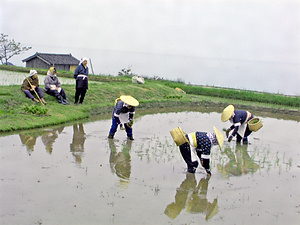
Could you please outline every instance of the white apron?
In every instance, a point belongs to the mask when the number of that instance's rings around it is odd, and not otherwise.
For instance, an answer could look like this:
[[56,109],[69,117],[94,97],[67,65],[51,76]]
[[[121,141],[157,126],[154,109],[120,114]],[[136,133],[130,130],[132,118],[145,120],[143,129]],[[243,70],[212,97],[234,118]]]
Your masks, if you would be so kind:
[[238,130],[237,132],[240,136],[244,138],[245,131],[247,126],[247,123],[250,117],[252,116],[250,112],[247,111],[247,117],[244,123],[240,125]]

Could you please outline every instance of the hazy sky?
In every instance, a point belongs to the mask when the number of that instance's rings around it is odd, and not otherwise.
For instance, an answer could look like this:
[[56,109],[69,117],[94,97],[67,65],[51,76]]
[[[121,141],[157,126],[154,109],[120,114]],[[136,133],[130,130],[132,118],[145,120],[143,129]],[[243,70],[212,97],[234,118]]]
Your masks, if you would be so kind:
[[1,0],[1,31],[25,45],[34,46],[53,46],[68,47],[83,46],[90,48],[113,50],[146,52],[172,54],[194,55],[208,57],[256,59],[260,58],[265,61],[264,51],[280,51],[284,54],[279,58],[269,58],[269,60],[292,61],[297,60],[299,63],[300,35],[300,1],[294,0],[164,0],[91,0],[80,1],[71,0]]

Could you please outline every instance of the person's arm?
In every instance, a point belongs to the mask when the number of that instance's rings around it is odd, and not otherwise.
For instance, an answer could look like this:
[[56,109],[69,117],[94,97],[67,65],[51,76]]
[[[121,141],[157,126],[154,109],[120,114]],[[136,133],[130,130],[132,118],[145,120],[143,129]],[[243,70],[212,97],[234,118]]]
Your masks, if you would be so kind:
[[61,87],[61,84],[58,78],[56,79],[57,83],[56,81],[56,87]]
[[39,87],[39,80],[37,76],[36,80],[36,84],[35,87]]
[[49,77],[47,76],[44,81],[45,89],[45,90],[49,90],[50,88],[50,86]]
[[119,125],[121,122],[119,117],[122,109],[123,102],[119,101],[115,106],[114,113],[114,118],[117,124]]
[[21,85],[21,89],[24,93],[25,90],[29,90],[30,89],[29,84],[27,80],[27,77],[23,82],[22,87]]
[[132,107],[129,112],[129,121],[132,121],[135,114],[135,107]]
[[74,79],[77,79],[78,74],[79,76],[79,70],[80,66],[81,65],[77,66],[74,72],[74,77],[73,75]]

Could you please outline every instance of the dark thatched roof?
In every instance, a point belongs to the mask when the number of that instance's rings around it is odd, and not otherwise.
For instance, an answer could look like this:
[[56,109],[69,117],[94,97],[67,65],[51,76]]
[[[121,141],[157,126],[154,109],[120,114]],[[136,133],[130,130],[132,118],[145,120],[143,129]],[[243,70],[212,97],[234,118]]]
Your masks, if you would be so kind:
[[70,54],[56,54],[40,53],[36,52],[35,54],[23,60],[22,61],[22,62],[26,62],[31,60],[35,58],[38,58],[43,61],[49,65],[78,65],[79,62],[81,62]]

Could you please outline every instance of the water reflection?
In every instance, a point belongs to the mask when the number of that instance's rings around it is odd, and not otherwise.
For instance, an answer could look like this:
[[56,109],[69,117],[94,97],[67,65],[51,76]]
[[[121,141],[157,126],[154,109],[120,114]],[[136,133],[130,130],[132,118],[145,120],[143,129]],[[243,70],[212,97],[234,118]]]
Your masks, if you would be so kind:
[[125,188],[128,186],[131,173],[131,159],[130,152],[132,145],[132,141],[128,139],[122,144],[122,151],[118,152],[116,144],[114,139],[108,139],[109,142],[110,154],[109,160],[110,166],[112,173],[115,173],[120,179],[120,181],[119,186]]
[[60,135],[64,129],[64,125],[63,127],[61,127],[49,130],[48,131],[47,133],[43,134],[41,138],[43,143],[44,143],[46,150],[49,154],[51,154],[53,150],[53,145],[55,141],[58,137],[59,133]]
[[238,176],[244,175],[250,173],[255,173],[259,168],[259,164],[255,163],[254,158],[250,157],[249,153],[248,152],[248,145],[235,144],[235,150],[230,147],[228,147],[224,148],[223,154],[227,156],[229,160],[225,165],[217,164],[217,168],[220,173],[226,176],[231,176],[229,175]]
[[84,151],[84,145],[86,137],[86,135],[84,131],[84,127],[82,123],[75,123],[73,126],[73,137],[72,142],[70,145],[70,150],[73,156],[75,157],[76,163],[81,164]]
[[34,147],[36,143],[36,141],[38,137],[38,135],[33,135],[20,133],[19,136],[23,145],[25,145],[28,153],[30,156],[31,154],[34,150]]
[[185,179],[177,190],[175,197],[175,202],[170,203],[166,208],[164,213],[169,217],[173,219],[177,217],[183,209],[190,213],[202,213],[206,215],[205,219],[208,220],[212,218],[213,216],[217,214],[218,210],[218,206],[217,199],[214,199],[212,203],[207,200],[207,193],[208,187],[209,177],[203,178],[199,181],[198,185],[194,174],[188,172]]

